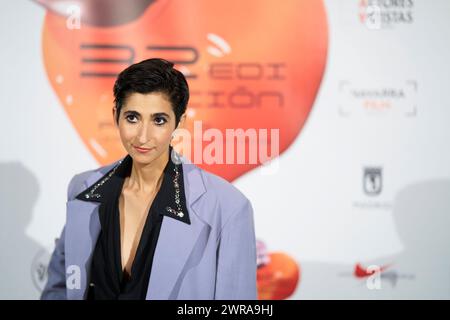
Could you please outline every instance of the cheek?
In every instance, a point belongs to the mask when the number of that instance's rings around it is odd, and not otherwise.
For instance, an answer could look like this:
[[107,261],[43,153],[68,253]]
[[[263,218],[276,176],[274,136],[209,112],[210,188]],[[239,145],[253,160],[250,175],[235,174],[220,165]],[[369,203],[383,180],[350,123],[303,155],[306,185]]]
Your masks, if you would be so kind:
[[123,125],[119,125],[119,133],[122,141],[127,141],[133,139],[136,134],[136,129],[132,127],[128,126],[121,124]]
[[156,137],[158,141],[164,143],[169,143],[171,139],[172,131],[170,128],[166,127],[164,128],[159,128],[155,130],[155,139]]

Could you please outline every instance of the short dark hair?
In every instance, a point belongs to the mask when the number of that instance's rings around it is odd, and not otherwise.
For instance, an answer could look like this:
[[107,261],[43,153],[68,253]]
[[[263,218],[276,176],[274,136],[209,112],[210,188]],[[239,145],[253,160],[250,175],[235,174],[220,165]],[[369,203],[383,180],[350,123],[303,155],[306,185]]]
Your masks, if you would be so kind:
[[118,123],[121,109],[126,99],[130,94],[135,92],[143,94],[152,93],[162,93],[166,95],[170,102],[176,118],[176,127],[181,117],[185,113],[189,97],[189,89],[188,84],[183,74],[179,71],[175,69],[173,63],[164,59],[158,58],[151,58],[129,66],[120,73],[117,78],[114,85],[114,101],[116,109],[116,122]]

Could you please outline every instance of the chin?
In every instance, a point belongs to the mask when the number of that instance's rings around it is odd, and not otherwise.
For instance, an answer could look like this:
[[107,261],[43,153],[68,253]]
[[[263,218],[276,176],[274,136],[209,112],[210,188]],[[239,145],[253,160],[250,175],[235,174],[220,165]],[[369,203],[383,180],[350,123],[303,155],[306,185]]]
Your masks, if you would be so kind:
[[132,158],[134,163],[142,165],[147,165],[153,162],[156,159],[153,157],[144,156],[139,154],[137,155],[131,155]]
[[159,158],[161,155],[160,153],[156,153],[155,150],[151,151],[147,154],[142,154],[135,150],[131,150],[133,151],[129,153],[133,159],[133,161],[135,161],[139,163],[146,164],[150,163]]

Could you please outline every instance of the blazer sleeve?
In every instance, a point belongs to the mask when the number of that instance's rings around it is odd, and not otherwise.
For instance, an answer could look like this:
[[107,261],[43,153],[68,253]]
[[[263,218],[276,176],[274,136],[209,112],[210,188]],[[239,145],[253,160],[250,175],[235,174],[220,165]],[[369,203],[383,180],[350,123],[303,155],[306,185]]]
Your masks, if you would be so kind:
[[217,256],[217,268],[215,294],[215,299],[220,300],[257,300],[256,271],[256,243],[253,214],[253,210],[250,202],[247,199],[245,203],[238,211],[233,214],[225,224],[219,237]]
[[[56,245],[51,257],[47,272],[48,272],[48,279],[45,287],[41,295],[41,300],[63,300],[67,299],[66,292],[65,258],[65,226],[64,226],[60,236],[56,241]],[[75,175],[69,183],[67,194],[67,199],[71,200],[76,196],[75,192],[80,182],[80,175]]]
[[41,295],[41,300],[66,300],[66,289],[65,266],[64,239],[65,237],[65,227],[64,227],[59,238],[56,241],[56,246],[52,254],[50,262],[47,270],[48,274],[48,279],[45,287]]

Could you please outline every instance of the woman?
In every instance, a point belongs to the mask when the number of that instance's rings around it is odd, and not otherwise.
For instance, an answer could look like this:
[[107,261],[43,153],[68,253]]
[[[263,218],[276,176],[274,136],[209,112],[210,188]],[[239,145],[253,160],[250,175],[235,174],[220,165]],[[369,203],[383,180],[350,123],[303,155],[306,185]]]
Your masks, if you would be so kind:
[[256,248],[252,207],[247,198],[228,182],[189,163],[173,161],[180,158],[170,146],[172,135],[175,129],[183,126],[189,95],[188,85],[182,73],[173,68],[173,64],[163,59],[149,59],[130,66],[119,74],[114,87],[115,104],[113,114],[122,143],[128,154],[121,160],[105,167],[75,175],[68,186],[67,220],[52,256],[48,269],[48,280],[41,299],[256,299]]

